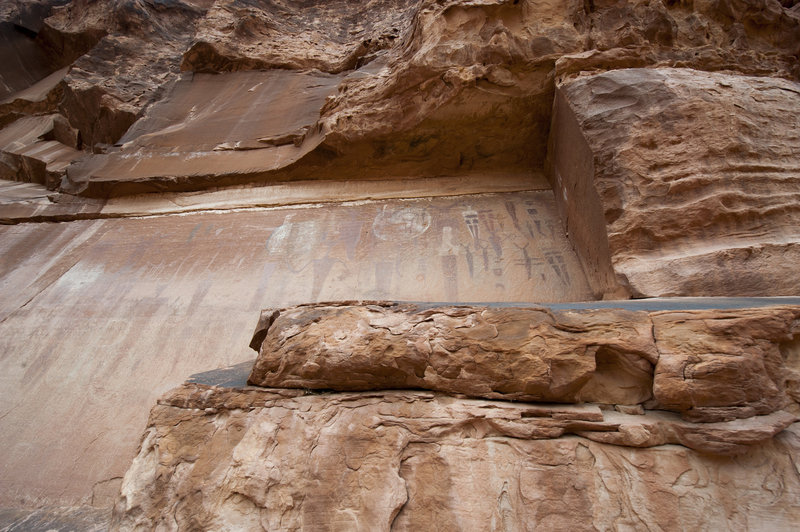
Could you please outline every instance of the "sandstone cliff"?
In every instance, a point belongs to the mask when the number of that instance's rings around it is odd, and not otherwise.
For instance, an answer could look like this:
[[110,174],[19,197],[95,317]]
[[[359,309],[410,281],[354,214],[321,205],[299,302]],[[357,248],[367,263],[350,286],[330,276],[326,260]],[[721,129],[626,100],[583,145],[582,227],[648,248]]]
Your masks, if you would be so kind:
[[[114,528],[422,529],[647,528],[790,528],[797,519],[798,310],[798,281],[800,154],[800,4],[793,0],[327,0],[6,0],[0,7],[0,445],[5,449],[0,487],[0,528],[106,529],[115,504]],[[257,359],[247,349],[251,327],[265,307]],[[741,299],[624,301],[664,297],[726,296]]]

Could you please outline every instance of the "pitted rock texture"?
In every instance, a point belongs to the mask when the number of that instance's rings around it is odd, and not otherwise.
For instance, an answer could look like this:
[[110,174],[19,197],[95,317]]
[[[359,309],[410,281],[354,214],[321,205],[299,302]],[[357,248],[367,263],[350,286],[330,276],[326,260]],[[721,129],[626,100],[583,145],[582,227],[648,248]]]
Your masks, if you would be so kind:
[[[665,413],[628,415],[587,406],[532,405],[452,398],[427,392],[356,393],[307,395],[298,390],[228,389],[186,384],[163,397],[153,409],[138,454],[124,480],[112,521],[112,530],[156,529],[163,530],[312,530],[529,529],[533,525],[549,529],[610,529],[628,527],[708,529],[782,527],[800,518],[796,504],[800,483],[795,473],[800,446],[798,423],[772,438],[787,422],[753,431],[743,421],[715,424],[691,424]],[[699,451],[673,445],[632,448],[593,442],[593,438],[642,447],[678,442]],[[709,453],[734,453],[730,458]]]
[[[81,149],[97,154],[120,151],[116,143],[156,102],[171,98],[170,89],[182,72],[213,73],[279,69],[306,72],[313,70],[347,76],[322,107],[310,106],[306,111],[321,112],[301,161],[289,157],[283,164],[255,166],[237,177],[240,182],[264,182],[284,179],[455,174],[499,169],[526,171],[544,162],[555,79],[580,72],[667,65],[711,71],[726,70],[798,80],[799,7],[775,1],[704,0],[689,3],[635,0],[620,2],[464,0],[374,0],[365,2],[190,0],[38,1],[33,8],[17,0],[0,10],[0,22],[6,21],[12,46],[33,58],[26,69],[9,71],[8,93],[21,90],[59,68],[70,67],[57,88],[58,111],[80,135]],[[118,175],[119,188],[98,190],[67,183],[65,191],[99,195],[122,194],[165,189],[198,189],[231,184],[228,174],[211,164],[204,172],[188,168],[175,171],[176,181],[135,187],[157,176]]]
[[261,386],[348,390],[423,388],[480,397],[535,401],[579,402],[583,400],[610,403],[639,404],[652,398],[653,365],[659,359],[651,333],[652,325],[647,313],[618,310],[600,312],[578,311],[553,312],[540,308],[433,307],[364,305],[360,306],[320,306],[295,307],[281,311],[267,332],[249,382]]
[[485,398],[573,403],[584,401],[613,404],[648,404],[681,413],[685,418],[702,421],[720,421],[772,413],[791,404],[793,368],[787,366],[790,347],[800,333],[800,307],[703,311],[666,311],[653,313],[618,310],[554,311],[542,308],[496,308],[476,306],[425,306],[384,304],[332,305],[322,304],[264,312],[252,345],[260,343],[259,355],[249,379],[250,384],[273,387],[349,390],[421,388]]
[[654,325],[653,330],[659,354],[654,381],[654,393],[663,408],[681,410],[686,417],[700,420],[731,416],[740,417],[771,412],[784,406],[789,398],[785,394],[792,391],[792,384],[787,389],[787,380],[793,377],[797,368],[792,368],[788,363],[800,332],[798,326],[799,308],[787,309],[772,309],[768,312],[745,310],[734,312],[717,311],[679,312],[662,312],[651,315]]
[[800,84],[791,81],[679,69],[625,69],[566,81],[559,86],[551,142],[551,173],[561,210],[577,249],[583,250],[585,267],[591,278],[604,279],[593,288],[613,292],[614,281],[637,296],[737,295],[790,295],[800,293],[800,280],[791,273],[800,255]]

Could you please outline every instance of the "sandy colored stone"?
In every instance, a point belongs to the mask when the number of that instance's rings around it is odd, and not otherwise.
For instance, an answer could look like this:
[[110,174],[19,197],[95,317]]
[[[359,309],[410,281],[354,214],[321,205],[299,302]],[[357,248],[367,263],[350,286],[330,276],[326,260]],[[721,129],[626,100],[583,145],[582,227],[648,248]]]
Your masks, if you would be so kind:
[[350,390],[421,388],[488,398],[533,401],[579,402],[584,401],[627,404],[638,404],[651,399],[653,365],[659,358],[650,332],[653,328],[647,313],[618,310],[554,312],[543,308],[496,308],[366,304],[347,306],[302,306],[279,311],[260,345],[260,354],[249,380],[251,384],[274,387]]
[[[664,421],[661,417],[632,416],[585,407],[532,405],[451,398],[426,392],[357,393],[291,396],[284,390],[244,389],[224,390],[187,384],[165,396],[153,410],[138,454],[125,477],[112,522],[112,530],[153,529],[339,529],[356,530],[487,529],[501,525],[523,529],[531,523],[550,528],[606,529],[624,525],[674,528],[785,527],[799,517],[795,502],[800,486],[793,470],[798,448],[797,424],[773,439],[767,432],[736,450],[736,457],[715,456],[672,445],[637,449],[599,443],[580,437],[561,436],[579,428],[594,435],[615,434],[630,441]],[[739,429],[729,426],[725,439],[734,440]],[[680,431],[666,430],[672,443]],[[694,428],[702,434],[704,423]]]
[[[2,398],[0,426],[1,470],[0,505],[88,505],[96,484],[124,475],[149,411],[156,398],[193,374],[254,359],[248,344],[262,307],[280,308],[312,301],[394,298],[408,300],[581,300],[590,295],[579,265],[556,221],[552,196],[543,191],[403,200],[395,199],[272,209],[234,209],[126,219],[80,220],[64,223],[26,223],[0,227],[0,383]],[[564,259],[557,271],[547,260],[547,256]],[[109,500],[97,494],[96,505]]]
[[6,180],[39,183],[52,189],[59,185],[63,174],[67,166],[83,154],[75,148],[77,133],[69,125],[64,117],[58,114],[22,117],[0,131],[0,177]]
[[[0,522],[55,528],[88,524],[115,499],[154,398],[194,373],[251,360],[246,341],[260,310],[326,300],[561,301],[657,294],[796,294],[796,127],[800,8],[786,0],[625,1],[373,0],[367,2],[188,0],[8,0],[0,3],[0,175],[64,188],[50,197],[39,187],[2,184],[2,195],[20,200],[0,206],[0,240]],[[640,412],[640,405],[517,405],[411,392],[306,396],[294,390],[221,392],[197,387],[156,407],[145,445],[124,486],[117,524],[207,529],[369,529],[492,528],[703,529],[790,528],[797,520],[797,434],[792,405],[773,411],[781,401],[800,396],[800,355],[796,333],[758,314],[745,319],[745,342],[733,341],[736,327],[703,328],[720,318],[716,314],[700,324],[670,320],[658,392],[679,414]],[[649,372],[624,373],[647,358],[617,352],[595,341],[632,344],[614,337],[620,326],[592,323],[594,342],[566,355],[581,363],[554,387],[574,399],[630,402],[642,399]],[[561,231],[550,191],[529,192],[543,167],[548,139],[578,171],[608,178],[593,196],[553,190],[578,208],[561,212],[569,230]],[[582,86],[588,92],[576,99],[599,113],[596,138],[565,91]],[[509,175],[531,179],[513,195],[490,195]],[[562,341],[583,334],[566,327],[560,319],[539,324]],[[447,194],[425,192],[419,177],[439,177]],[[699,362],[681,348],[684,333],[704,349]],[[558,114],[569,108],[574,135],[561,138]],[[617,395],[622,374],[636,393]],[[371,182],[396,180],[372,196]],[[713,187],[721,174],[736,193]],[[627,105],[630,92],[643,95],[642,105]],[[68,192],[117,197],[72,199]],[[676,379],[676,368],[689,369],[692,380]],[[642,85],[632,70],[658,78]],[[428,367],[455,372],[440,360]],[[376,437],[376,418],[389,436]],[[481,182],[464,187],[463,175]],[[268,184],[256,193],[241,187]]]
[[[98,161],[76,168],[76,181],[96,175],[98,187],[66,183],[65,191],[101,195],[116,195],[158,190],[196,190],[233,184],[316,178],[406,177],[410,175],[446,175],[500,169],[520,171],[541,165],[545,157],[555,80],[582,72],[667,65],[711,71],[738,71],[754,75],[797,79],[796,43],[800,34],[798,9],[763,0],[759,9],[736,1],[712,2],[550,2],[374,0],[366,4],[349,2],[236,2],[231,0],[164,2],[125,0],[108,9],[104,3],[71,2],[51,8],[52,15],[41,23],[26,25],[38,33],[36,42],[56,68],[71,66],[59,88],[58,110],[80,134],[82,149],[96,153]],[[304,149],[290,154],[284,149],[269,151],[211,156],[205,164],[167,165],[163,176],[147,170],[147,163],[131,173],[107,165],[105,153],[120,154],[118,142],[134,124],[168,99],[181,72],[224,74],[263,71],[301,73],[313,71],[342,77],[323,105],[307,107],[322,114],[305,136],[291,135]],[[259,113],[283,113],[287,105],[275,102],[259,107]],[[3,13],[8,20],[19,21],[21,9],[16,2]],[[136,155],[145,161],[157,155],[146,150]],[[174,118],[165,126],[179,128],[183,120]],[[227,144],[222,127],[216,145]],[[219,107],[217,119],[231,117]]]
[[289,166],[300,160],[318,145],[321,138],[312,131],[326,97],[334,92],[342,77],[318,72],[301,72],[286,70],[272,70],[263,72],[239,72],[224,74],[185,74],[174,85],[167,96],[158,102],[119,139],[117,149],[85,159],[69,169],[62,190],[92,196],[107,196],[168,190],[197,189],[200,180],[219,186],[252,181],[275,170]]
[[654,377],[654,396],[664,408],[682,410],[686,418],[706,421],[744,417],[771,412],[784,406],[788,400],[785,380],[792,375],[782,344],[791,342],[800,335],[800,308],[785,308],[768,311],[744,309],[736,312],[704,311],[654,313],[652,317],[659,358]]
[[583,401],[634,406],[652,399],[658,408],[681,413],[685,419],[700,421],[723,421],[773,413],[790,404],[796,378],[793,346],[800,331],[797,324],[800,311],[797,307],[692,311],[633,312],[615,309],[556,311],[540,308],[512,308],[477,306],[425,306],[367,302],[303,306],[263,312],[250,347],[261,346],[249,382],[258,386],[345,390],[420,388],[485,398],[572,403]]
[[551,151],[551,175],[562,215],[568,221],[569,231],[598,294],[628,292],[638,296],[792,295],[799,292],[798,277],[791,272],[800,255],[800,201],[798,164],[800,115],[800,84],[780,79],[703,72],[687,69],[624,69],[567,81],[558,88]]

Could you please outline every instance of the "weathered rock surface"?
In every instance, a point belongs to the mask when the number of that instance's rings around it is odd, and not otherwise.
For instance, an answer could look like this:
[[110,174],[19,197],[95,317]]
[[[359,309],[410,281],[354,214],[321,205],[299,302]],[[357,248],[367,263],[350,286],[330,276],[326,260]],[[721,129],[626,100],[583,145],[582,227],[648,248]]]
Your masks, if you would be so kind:
[[[103,528],[99,510],[115,501],[150,404],[189,375],[252,359],[245,346],[258,309],[329,300],[506,301],[569,301],[654,295],[800,295],[796,278],[800,6],[795,0],[567,0],[333,0],[7,0],[0,4],[0,222],[19,225],[0,228],[0,528]],[[514,404],[407,391],[316,395],[284,390],[181,388],[158,404],[118,505],[117,527],[211,528],[476,529],[553,528],[792,528],[797,520],[797,425],[791,425],[800,399],[800,343],[795,309],[697,312],[520,312],[507,322],[497,310],[460,315],[461,310],[440,310],[396,335],[395,315],[379,305],[385,323],[343,312],[338,332],[359,323],[365,342],[325,334],[322,321],[268,353],[287,384],[309,387],[431,387],[452,394],[601,402],[606,406]],[[540,186],[548,151],[553,184]],[[546,340],[553,351],[528,352]],[[410,333],[422,349],[401,342]]]
[[654,334],[659,353],[654,380],[654,395],[664,408],[682,410],[689,418],[706,420],[719,418],[742,417],[774,411],[787,403],[786,379],[793,377],[793,367],[785,365],[800,335],[800,308],[763,310],[744,309],[734,312],[701,311],[688,313],[666,312],[652,314]]
[[[691,424],[666,414],[629,415],[588,407],[518,404],[453,398],[426,392],[398,392],[307,395],[298,390],[227,389],[187,384],[165,396],[154,407],[137,456],[124,480],[111,527],[115,530],[149,529],[310,530],[529,529],[532,525],[549,528],[608,529],[623,527],[782,529],[800,517],[796,503],[800,487],[795,471],[800,442],[797,423],[771,440],[778,427],[766,422],[761,430],[744,422]],[[594,437],[619,444],[654,448],[638,449],[593,442]],[[679,443],[698,450],[658,444]],[[707,453],[738,453],[734,458]]]
[[651,333],[652,324],[647,313],[618,310],[553,312],[543,308],[433,307],[409,305],[376,304],[361,306],[304,306],[281,310],[267,331],[249,382],[259,386],[347,390],[422,388],[487,398],[570,403],[583,401],[628,404],[640,404],[652,398],[653,365],[659,359]]
[[619,293],[620,287],[638,296],[699,295],[788,295],[800,292],[799,278],[791,273],[800,256],[800,106],[800,84],[791,81],[695,71],[687,69],[625,69],[566,81],[558,88],[551,145],[552,174],[561,211],[597,292]]
[[80,156],[81,152],[75,149],[76,141],[75,133],[63,117],[57,114],[22,117],[11,125],[0,131],[0,175],[3,179],[37,183],[53,188],[61,182],[61,176],[68,165]]
[[334,92],[342,76],[284,70],[273,70],[264,72],[240,72],[225,74],[186,74],[175,84],[169,96],[151,107],[143,118],[136,122],[118,142],[120,150],[87,158],[70,168],[62,190],[100,197],[164,190],[197,189],[204,178],[211,187],[250,181],[296,162],[318,145],[322,136],[306,135],[319,118],[319,111],[328,95]]
[[[247,165],[253,154],[238,153],[239,181],[380,176],[446,175],[503,168],[519,170],[543,164],[556,76],[631,67],[672,65],[710,71],[731,70],[764,76],[798,79],[797,45],[800,35],[800,12],[773,0],[745,3],[731,0],[694,2],[584,2],[377,0],[366,3],[205,0],[165,1],[117,0],[110,9],[108,4],[76,0],[66,5],[59,1],[39,2],[41,9],[31,10],[16,2],[0,14],[12,23],[40,18],[24,27],[37,35],[34,45],[50,64],[44,70],[72,66],[60,86],[59,112],[81,133],[82,148],[98,153],[109,150],[152,105],[168,96],[181,71],[216,73],[261,70],[317,71],[346,76],[321,108],[311,104],[306,110],[322,111],[298,169],[295,158],[279,156],[273,165]],[[151,180],[162,183],[151,188],[199,189],[230,184],[230,173],[212,164],[202,171],[189,167],[175,171],[174,183],[156,175],[118,174],[119,188],[68,185],[66,190],[91,194],[124,194],[142,190],[130,184]],[[18,90],[43,77],[44,71],[21,80]],[[91,178],[93,165],[76,172]],[[281,105],[270,105],[270,111],[281,111]],[[109,176],[99,170],[101,183]],[[226,143],[222,134],[216,144]]]
[[615,309],[554,311],[544,308],[496,308],[476,306],[428,306],[379,304],[310,305],[264,312],[250,347],[261,348],[248,383],[260,386],[344,390],[420,388],[485,398],[572,403],[585,401],[612,404],[649,404],[680,413],[689,420],[720,421],[773,413],[792,402],[785,382],[795,374],[785,363],[800,331],[800,307],[698,311],[633,312]]
[[51,507],[47,506],[34,509],[6,508],[0,507],[0,532],[50,532],[55,531],[104,532],[109,529],[111,517],[109,512],[105,508],[86,505],[71,507]]
[[[0,506],[63,505],[106,503],[129,465],[149,409],[160,395],[182,383],[191,374],[254,359],[247,346],[261,307],[285,307],[309,301],[395,298],[409,300],[513,301],[523,297],[546,301],[582,300],[590,294],[576,257],[556,221],[552,196],[544,190],[512,193],[372,201],[285,208],[188,212],[178,216],[147,216],[130,219],[79,220],[66,223],[24,223],[0,228],[0,446],[4,451],[1,463]],[[430,195],[443,189],[438,181],[418,191]],[[563,259],[554,267],[546,257]]]

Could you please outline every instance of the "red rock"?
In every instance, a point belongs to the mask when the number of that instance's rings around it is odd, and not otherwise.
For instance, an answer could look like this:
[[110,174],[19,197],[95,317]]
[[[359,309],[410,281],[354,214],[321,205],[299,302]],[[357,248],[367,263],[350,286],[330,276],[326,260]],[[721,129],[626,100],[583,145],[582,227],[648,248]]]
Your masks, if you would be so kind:
[[422,388],[479,397],[532,401],[578,402],[583,400],[605,403],[638,404],[651,398],[653,364],[658,358],[651,334],[652,325],[646,313],[617,310],[588,312],[572,311],[553,312],[542,308],[420,307],[412,305],[368,305],[358,306],[304,306],[281,310],[266,334],[249,382],[259,386],[347,390]]
[[791,295],[800,292],[797,277],[790,273],[800,254],[800,201],[796,160],[800,141],[791,133],[800,123],[800,84],[785,80],[703,72],[687,69],[625,69],[566,81],[557,89],[551,153],[551,174],[562,214],[597,294],[649,296]]
[[[289,396],[286,390],[255,389],[227,390],[188,385],[171,392],[153,409],[139,452],[124,480],[114,513],[112,530],[169,527],[182,529],[325,528],[416,530],[454,525],[485,530],[498,523],[522,527],[534,521],[557,529],[565,525],[608,528],[619,522],[659,523],[663,526],[711,528],[733,524],[745,528],[768,522],[777,526],[794,520],[800,487],[789,458],[798,451],[797,424],[773,440],[771,436],[790,423],[793,416],[782,414],[729,423],[693,424],[662,414],[631,416],[588,407],[538,406],[452,398],[428,392],[379,392]],[[734,502],[709,512],[704,496]],[[669,442],[687,445],[701,452],[662,445]],[[715,453],[739,453],[735,458],[719,457]],[[753,484],[776,488],[753,491]],[[618,445],[654,446],[644,450]],[[576,431],[582,437],[558,437]]]

